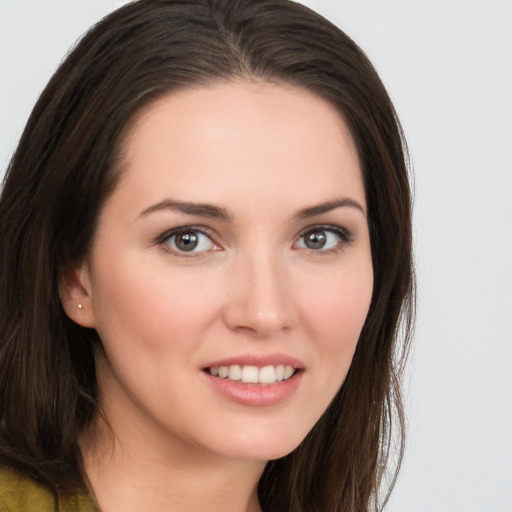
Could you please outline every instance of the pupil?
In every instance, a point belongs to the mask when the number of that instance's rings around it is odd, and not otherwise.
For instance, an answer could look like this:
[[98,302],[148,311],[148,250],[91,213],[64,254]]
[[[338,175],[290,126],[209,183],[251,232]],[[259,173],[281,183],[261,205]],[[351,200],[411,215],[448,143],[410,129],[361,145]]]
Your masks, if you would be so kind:
[[197,247],[198,243],[198,237],[196,233],[191,232],[188,232],[177,235],[176,240],[176,245],[180,250],[185,251],[192,251]]
[[308,248],[313,249],[319,249],[323,248],[326,242],[326,236],[325,232],[321,231],[311,232],[305,235],[305,244]]

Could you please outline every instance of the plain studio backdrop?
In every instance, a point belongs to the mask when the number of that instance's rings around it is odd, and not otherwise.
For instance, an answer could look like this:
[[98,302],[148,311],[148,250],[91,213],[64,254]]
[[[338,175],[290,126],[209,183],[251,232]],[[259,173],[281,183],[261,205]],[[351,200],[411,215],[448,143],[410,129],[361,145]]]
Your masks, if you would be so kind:
[[[383,1],[379,0],[311,0],[304,2],[339,25],[365,50],[380,74],[394,102],[408,138],[415,175],[415,239],[418,285],[418,312],[416,333],[406,384],[408,428],[407,451],[396,488],[388,508],[390,512],[512,512],[512,0]],[[99,18],[126,2],[109,0],[0,0],[0,172],[2,176],[33,104],[63,56],[82,33]]]

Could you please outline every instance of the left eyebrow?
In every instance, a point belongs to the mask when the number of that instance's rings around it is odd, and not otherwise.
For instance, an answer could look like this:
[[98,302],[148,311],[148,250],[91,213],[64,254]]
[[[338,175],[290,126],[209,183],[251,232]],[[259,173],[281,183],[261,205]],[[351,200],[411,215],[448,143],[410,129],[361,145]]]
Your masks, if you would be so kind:
[[172,210],[186,214],[203,217],[220,219],[226,221],[230,220],[230,215],[223,209],[214,205],[203,203],[184,202],[170,199],[166,199],[143,210],[139,216],[140,217],[144,217],[152,213],[163,210]]
[[327,202],[311,207],[306,208],[299,211],[296,215],[296,219],[306,219],[329,212],[335,209],[342,207],[348,207],[355,208],[359,210],[366,216],[365,210],[359,203],[352,199],[348,198],[339,199]]

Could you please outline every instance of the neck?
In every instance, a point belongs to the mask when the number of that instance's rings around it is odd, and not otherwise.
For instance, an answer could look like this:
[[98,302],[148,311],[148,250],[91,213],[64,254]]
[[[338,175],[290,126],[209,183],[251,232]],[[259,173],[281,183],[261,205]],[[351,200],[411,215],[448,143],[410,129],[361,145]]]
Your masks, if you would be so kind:
[[211,512],[222,510],[241,512],[261,512],[257,495],[257,485],[264,468],[264,462],[229,459],[191,447],[185,448],[155,447],[147,439],[121,439],[115,436],[102,420],[97,420],[93,429],[82,436],[80,443],[83,452],[85,471],[95,499],[102,512],[150,510],[154,512],[190,512],[194,511]]

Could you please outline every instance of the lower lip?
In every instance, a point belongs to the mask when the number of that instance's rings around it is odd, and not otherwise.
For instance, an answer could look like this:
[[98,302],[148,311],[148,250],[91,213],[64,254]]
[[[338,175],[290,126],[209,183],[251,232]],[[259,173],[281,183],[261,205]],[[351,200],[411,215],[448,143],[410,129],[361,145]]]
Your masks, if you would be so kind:
[[302,378],[302,371],[297,371],[293,376],[286,380],[267,385],[260,385],[247,383],[243,383],[225,378],[225,379],[213,376],[207,372],[203,372],[208,381],[215,391],[234,402],[242,405],[256,407],[267,407],[277,405],[284,401],[296,392]]

